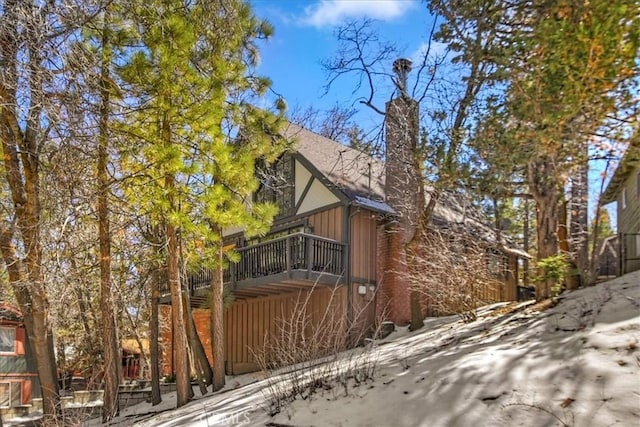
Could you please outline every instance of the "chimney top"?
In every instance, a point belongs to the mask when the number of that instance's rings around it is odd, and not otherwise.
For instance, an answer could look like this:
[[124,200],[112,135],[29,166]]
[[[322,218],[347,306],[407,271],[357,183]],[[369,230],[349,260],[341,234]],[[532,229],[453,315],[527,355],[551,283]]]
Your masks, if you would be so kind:
[[406,58],[398,58],[393,63],[393,72],[397,75],[397,79],[396,84],[402,93],[402,94],[406,94],[407,80],[408,75],[411,70],[412,66],[412,61]]

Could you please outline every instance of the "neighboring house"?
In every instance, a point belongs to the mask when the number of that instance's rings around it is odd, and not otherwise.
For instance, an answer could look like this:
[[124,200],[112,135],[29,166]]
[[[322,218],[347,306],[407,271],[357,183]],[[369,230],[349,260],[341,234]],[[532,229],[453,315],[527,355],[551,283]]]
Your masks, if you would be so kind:
[[149,354],[149,343],[147,339],[143,338],[139,339],[131,338],[121,340],[122,357],[121,370],[121,377],[124,381],[143,379],[150,375],[145,371],[144,354]]
[[601,199],[602,205],[617,201],[617,230],[619,238],[619,274],[625,274],[640,269],[640,137],[636,137],[629,147],[613,175]]
[[31,354],[22,315],[20,311],[4,303],[0,303],[0,414],[15,413],[18,409],[31,406],[33,397],[40,397],[40,385],[34,359]]
[[[241,230],[225,230],[225,245],[235,248],[239,258],[225,271],[224,280],[235,301],[225,310],[225,353],[227,374],[237,374],[258,369],[252,349],[257,349],[264,345],[265,336],[277,334],[277,320],[290,313],[300,293],[308,297],[308,315],[315,322],[328,305],[332,305],[350,320],[357,316],[363,330],[373,327],[386,307],[386,318],[405,325],[411,317],[408,304],[394,304],[393,300],[408,299],[407,287],[402,288],[386,278],[388,257],[395,250],[388,245],[387,224],[394,219],[394,212],[385,201],[384,182],[385,174],[383,161],[294,125],[289,125],[284,134],[295,142],[295,150],[281,157],[255,196],[257,200],[272,200],[280,206],[280,212],[267,236],[247,240]],[[495,241],[495,231],[484,223],[473,208],[446,194],[434,211],[433,226],[455,233],[462,231],[488,247],[487,266],[492,263],[505,284],[490,298],[494,301],[517,300],[517,258],[528,255],[505,240]],[[187,282],[193,307],[206,306],[211,280],[210,274],[204,272],[189,277]],[[209,322],[208,309],[194,308],[194,316],[199,335],[206,342],[205,349],[209,353]],[[165,355],[171,355],[171,331],[169,327],[162,333]],[[170,299],[167,290],[161,299],[163,317],[168,319]],[[171,357],[164,357],[163,372],[169,375],[173,370]]]

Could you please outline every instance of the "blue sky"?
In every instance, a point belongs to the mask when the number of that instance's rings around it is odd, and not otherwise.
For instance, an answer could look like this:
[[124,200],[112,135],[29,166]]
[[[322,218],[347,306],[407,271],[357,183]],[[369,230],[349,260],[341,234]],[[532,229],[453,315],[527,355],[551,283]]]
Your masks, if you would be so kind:
[[[324,95],[324,87],[328,81],[320,62],[335,55],[338,45],[334,32],[337,26],[347,21],[367,17],[375,20],[381,39],[394,42],[402,56],[409,58],[417,58],[426,45],[432,20],[424,1],[414,0],[250,0],[256,15],[271,22],[275,28],[275,35],[269,40],[260,44],[261,63],[258,69],[259,74],[270,78],[273,82],[273,90],[284,97],[290,109],[312,106],[322,110],[327,110],[337,103],[344,107],[353,107],[359,110],[358,120],[361,127],[371,129],[380,125],[382,118],[358,102],[358,94],[352,93],[357,84],[355,76],[342,78]],[[599,170],[590,175],[590,216],[594,211],[596,193],[599,188]],[[389,80],[387,88],[383,90],[377,103],[381,108],[391,93],[392,85]],[[613,204],[608,207],[615,225],[615,210]],[[601,171],[602,165],[596,165]]]
[[361,120],[370,121],[380,121],[380,117],[369,113],[365,107],[359,104],[352,93],[356,84],[355,79],[343,78],[325,96],[323,87],[328,82],[320,62],[334,55],[337,49],[337,42],[334,33],[336,26],[346,21],[366,17],[375,19],[382,38],[396,43],[403,56],[411,57],[416,55],[426,41],[431,21],[426,5],[418,0],[318,0],[314,1],[272,0],[251,0],[256,15],[270,21],[275,27],[275,36],[260,46],[261,62],[258,73],[273,80],[273,90],[283,95],[290,108],[311,106],[327,109],[336,104],[355,107],[362,111]]

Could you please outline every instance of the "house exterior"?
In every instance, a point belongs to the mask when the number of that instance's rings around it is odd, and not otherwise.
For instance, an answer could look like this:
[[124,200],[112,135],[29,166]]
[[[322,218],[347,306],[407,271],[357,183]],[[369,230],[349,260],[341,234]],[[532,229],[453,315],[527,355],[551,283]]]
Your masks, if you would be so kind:
[[[224,230],[225,245],[234,247],[240,259],[225,272],[225,284],[232,293],[234,302],[225,311],[225,345],[227,373],[234,374],[258,369],[250,349],[264,346],[265,335],[276,335],[277,321],[291,311],[300,295],[310,295],[311,317],[320,317],[326,305],[333,304],[341,311],[353,313],[366,306],[364,316],[373,323],[375,313],[373,303],[377,276],[376,261],[378,235],[384,216],[392,213],[381,197],[384,171],[380,162],[365,157],[359,152],[291,124],[285,132],[286,136],[297,141],[296,151],[283,155],[274,167],[272,182],[265,182],[256,195],[258,199],[275,201],[281,208],[269,234],[259,239],[246,239],[241,229]],[[206,303],[211,276],[204,272],[188,278],[192,304]],[[196,309],[194,315],[199,335],[208,352],[209,332],[208,310]],[[165,354],[171,354],[170,331],[165,331],[163,343]],[[170,362],[163,367],[166,374],[171,371]]]
[[148,374],[145,369],[143,354],[149,354],[149,343],[147,339],[143,338],[126,338],[121,340],[121,350],[122,354],[121,361],[121,378],[125,381],[144,379]]
[[619,262],[618,272],[622,275],[640,269],[640,140],[637,136],[627,150],[611,179],[601,199],[603,205],[617,201],[617,230],[618,234]]
[[31,406],[33,397],[40,397],[40,385],[34,359],[30,350],[22,315],[20,311],[4,303],[0,303],[0,414],[15,414]]
[[[234,301],[225,310],[225,353],[227,374],[236,374],[258,370],[256,356],[252,350],[264,347],[265,337],[278,335],[278,319],[286,318],[302,298],[308,304],[307,314],[311,322],[318,322],[329,305],[337,312],[343,313],[348,322],[356,322],[362,337],[380,320],[391,320],[398,324],[407,324],[410,319],[408,285],[389,279],[389,261],[396,250],[388,232],[396,214],[385,200],[385,165],[382,161],[290,123],[284,135],[294,141],[295,150],[282,156],[255,196],[259,200],[273,200],[281,207],[268,236],[248,240],[239,229],[224,231],[225,246],[234,248],[238,256],[225,272],[224,282]],[[434,211],[433,225],[437,227],[446,226],[451,230],[466,229],[492,247],[500,250],[497,264],[502,275],[504,285],[491,300],[517,300],[517,258],[527,255],[507,241],[492,242],[496,233],[481,220],[470,206],[445,195]],[[197,331],[207,352],[210,351],[208,310],[200,307],[206,306],[211,275],[205,271],[187,278]],[[165,354],[171,355],[171,335],[169,327],[162,334]],[[165,357],[164,374],[172,372],[171,357]],[[162,316],[169,316],[170,306],[164,305],[161,310]],[[164,304],[170,304],[168,293],[160,301]]]

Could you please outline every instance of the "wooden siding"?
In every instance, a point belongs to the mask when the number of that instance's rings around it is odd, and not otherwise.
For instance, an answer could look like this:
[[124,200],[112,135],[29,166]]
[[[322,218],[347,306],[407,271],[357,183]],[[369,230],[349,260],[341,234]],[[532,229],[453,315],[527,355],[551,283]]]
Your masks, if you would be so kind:
[[377,224],[377,220],[376,216],[373,212],[365,210],[361,210],[351,218],[351,248],[350,252],[351,270],[351,276],[359,281],[370,283],[376,283]]
[[[505,254],[502,258],[503,270],[499,275],[495,276],[495,284],[479,285],[470,290],[469,297],[476,307],[501,302],[517,301],[518,295],[518,290],[517,281],[518,271],[517,256],[512,254]],[[423,303],[426,308],[426,316],[438,316],[449,315],[464,311],[463,307],[467,307],[467,304],[457,303],[458,300],[466,296],[463,294],[453,296],[453,300],[439,304],[430,304],[429,297],[425,296],[423,299]],[[446,311],[439,308],[444,305],[450,308]]]
[[[21,400],[16,400],[12,398],[11,407],[18,405],[30,405],[33,397],[40,397],[40,385],[35,364],[35,360],[26,335],[26,330],[22,323],[11,320],[4,319],[0,319],[0,326],[10,328],[15,328],[14,352],[0,354],[0,380],[4,383],[11,383],[11,387],[17,387],[20,391]],[[2,412],[7,413],[8,409],[3,409]],[[17,389],[12,389],[12,393],[16,390]]]
[[342,206],[338,206],[331,209],[318,212],[305,217],[308,221],[309,225],[312,229],[312,233],[324,237],[336,240],[337,241],[344,242],[344,232],[343,228],[344,218],[344,210]]
[[516,301],[518,298],[518,279],[519,271],[518,260],[517,255],[509,254],[507,258],[507,275],[504,287],[504,290],[501,301]]
[[[225,312],[224,330],[225,334],[225,354],[227,374],[238,374],[255,371],[260,369],[254,353],[262,351],[266,339],[277,336],[281,319],[290,317],[298,301],[304,301],[308,294],[307,292],[296,292],[234,302]],[[346,313],[346,287],[340,287],[332,294],[332,290],[328,288],[319,288],[313,291],[309,299],[306,313],[312,324],[317,325],[330,303],[335,311]]]
[[[617,201],[618,231],[620,238],[620,248],[621,252],[620,263],[620,270],[621,274],[625,274],[640,269],[640,175],[640,167],[635,167],[631,172],[622,186],[621,186]],[[626,191],[626,205],[623,209],[622,202],[622,193]]]
[[[618,214],[618,232],[623,234],[630,233],[640,233],[640,201],[638,185],[638,173],[640,173],[640,168],[636,167],[627,179],[622,187],[617,202]],[[622,193],[626,188],[626,199],[627,205],[624,209],[622,206]]]

